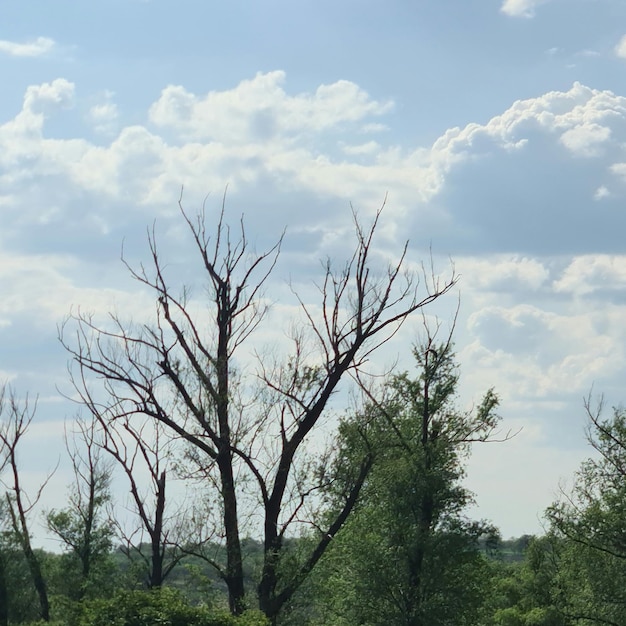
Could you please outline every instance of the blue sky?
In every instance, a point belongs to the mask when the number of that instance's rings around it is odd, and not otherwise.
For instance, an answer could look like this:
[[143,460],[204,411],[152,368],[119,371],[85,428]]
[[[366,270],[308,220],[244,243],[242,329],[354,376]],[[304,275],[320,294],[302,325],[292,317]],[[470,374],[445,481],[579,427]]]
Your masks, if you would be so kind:
[[[582,400],[592,388],[606,394],[608,405],[624,402],[626,297],[626,3],[616,0],[273,1],[218,3],[196,0],[7,1],[0,31],[0,216],[0,343],[0,372],[19,389],[41,394],[39,415],[23,460],[32,486],[62,451],[62,424],[76,409],[59,399],[56,388],[67,389],[66,356],[57,341],[57,326],[74,306],[102,315],[112,308],[141,320],[153,310],[147,293],[138,292],[119,261],[122,239],[130,262],[145,258],[145,228],[156,219],[163,247],[176,267],[187,268],[188,257],[175,207],[182,184],[186,208],[193,210],[206,194],[215,209],[227,184],[230,215],[243,213],[259,247],[287,228],[283,260],[273,286],[284,327],[295,310],[284,285],[288,277],[306,291],[324,256],[342,259],[352,202],[366,220],[388,195],[380,239],[381,253],[392,254],[408,236],[410,263],[419,263],[432,249],[438,269],[445,271],[451,258],[461,276],[457,347],[462,369],[461,404],[468,405],[491,385],[501,394],[504,429],[522,430],[512,442],[475,448],[466,480],[478,496],[476,514],[492,519],[507,536],[541,531],[541,515],[586,455]],[[410,367],[405,347],[420,327],[416,321],[383,357]],[[50,484],[44,503],[58,502],[68,477],[62,466]],[[431,312],[449,321],[456,304],[454,296]]]

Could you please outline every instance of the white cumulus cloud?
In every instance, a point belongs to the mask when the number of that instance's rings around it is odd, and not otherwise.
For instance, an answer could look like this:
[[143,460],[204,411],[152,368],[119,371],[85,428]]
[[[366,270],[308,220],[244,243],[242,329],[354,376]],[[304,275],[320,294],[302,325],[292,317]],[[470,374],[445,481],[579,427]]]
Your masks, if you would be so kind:
[[614,49],[616,56],[626,59],[626,35],[624,35],[620,40]]
[[475,362],[481,377],[496,381],[497,388],[510,398],[516,400],[545,398],[552,394],[560,394],[565,389],[584,394],[595,379],[611,375],[623,361],[623,351],[617,348],[612,320],[613,311],[588,311],[560,313],[533,305],[521,304],[510,307],[487,306],[471,314],[468,321],[468,329],[477,340],[466,349],[466,356]]
[[463,284],[465,288],[500,292],[505,291],[520,291],[537,290],[545,284],[549,277],[549,271],[540,260],[524,257],[512,257],[495,256],[483,259],[471,258],[460,259],[454,263],[463,277]]
[[111,100],[114,94],[110,92],[106,92],[102,102],[94,105],[90,108],[87,117],[88,121],[92,123],[96,132],[107,134],[113,133],[116,128],[116,124],[118,117],[118,106]]
[[394,104],[390,101],[380,102],[372,99],[366,92],[353,82],[341,80],[329,85],[320,85],[314,93],[288,95],[283,88],[286,76],[282,70],[265,73],[259,73],[252,79],[242,81],[234,89],[218,92],[213,91],[203,96],[197,96],[181,86],[168,86],[162,92],[159,100],[152,105],[149,112],[150,121],[158,127],[169,127],[180,133],[182,137],[226,142],[263,141],[305,132],[318,132],[334,128],[343,123],[356,123],[372,115],[380,115],[389,111]]
[[514,17],[524,17],[529,18],[534,16],[536,7],[548,1],[549,0],[504,0],[500,10],[505,14]]
[[24,99],[24,109],[36,113],[45,113],[56,108],[68,108],[72,105],[75,89],[74,84],[63,78],[58,78],[49,83],[45,83],[28,87]]
[[22,57],[36,57],[43,56],[52,51],[56,44],[53,39],[46,37],[39,37],[34,40],[22,43],[6,40],[0,40],[0,51],[11,56]]
[[588,153],[593,146],[608,140],[612,133],[608,123],[625,125],[626,119],[626,98],[616,95],[609,91],[594,90],[576,81],[570,90],[565,92],[553,91],[531,99],[517,101],[505,112],[492,118],[484,125],[473,123],[463,128],[452,128],[445,132],[433,145],[434,159],[446,168],[456,163],[481,154],[492,153],[498,148],[514,151],[522,149],[527,145],[529,136],[538,130],[548,133],[560,133],[562,143],[574,152]]
[[[37,219],[63,220],[76,197],[76,215],[82,220],[83,193],[104,210],[99,217],[106,232],[122,204],[163,209],[174,206],[181,186],[214,190],[230,185],[231,194],[246,190],[254,196],[258,185],[270,185],[274,193],[314,194],[317,198],[351,201],[364,210],[376,209],[388,190],[397,233],[414,223],[437,244],[457,236],[473,250],[520,255],[505,268],[499,260],[499,277],[485,271],[491,289],[499,289],[508,279],[529,287],[545,281],[544,270],[527,256],[539,247],[553,247],[574,237],[567,229],[578,220],[586,221],[597,197],[608,211],[626,192],[618,181],[625,170],[626,98],[575,83],[569,91],[553,91],[516,103],[484,124],[473,123],[446,131],[430,146],[402,147],[363,139],[362,130],[392,108],[391,101],[373,99],[358,85],[343,80],[305,93],[288,93],[283,71],[257,75],[229,89],[198,96],[182,87],[167,87],[149,109],[149,124],[118,128],[119,113],[110,93],[92,103],[86,118],[111,141],[96,144],[84,138],[47,138],[44,127],[47,116],[74,105],[74,85],[63,78],[27,88],[21,112],[0,126],[0,163],[6,166],[0,179],[0,203],[10,207],[26,196],[37,214]],[[590,245],[587,231],[577,231],[579,251]],[[573,185],[580,185],[588,179],[588,191],[567,191]],[[275,216],[282,224],[290,221],[288,209]],[[587,157],[584,172],[578,170],[581,156]],[[621,220],[619,211],[611,211],[610,220]],[[608,223],[612,234],[619,232],[619,225]],[[43,181],[36,186],[25,184],[34,179]],[[325,215],[332,220],[330,204]]]
[[[37,174],[33,167],[33,162],[38,159],[51,144],[44,144],[43,133],[45,119],[56,110],[72,108],[74,101],[74,84],[63,78],[58,78],[49,83],[29,86],[25,92],[22,109],[12,120],[0,125],[0,165],[5,165],[4,181],[20,179],[22,174],[27,174],[31,177]],[[21,170],[21,163],[28,164],[28,171]],[[73,144],[69,142],[63,145],[69,147]]]
[[611,131],[608,127],[593,123],[581,124],[565,131],[561,136],[560,141],[566,147],[575,155],[589,157],[600,155],[601,145],[610,138]]
[[613,255],[599,254],[597,255],[585,255],[579,256],[572,260],[562,274],[554,283],[554,290],[560,293],[569,293],[579,296],[609,290],[613,291],[618,290],[626,294],[626,255]]

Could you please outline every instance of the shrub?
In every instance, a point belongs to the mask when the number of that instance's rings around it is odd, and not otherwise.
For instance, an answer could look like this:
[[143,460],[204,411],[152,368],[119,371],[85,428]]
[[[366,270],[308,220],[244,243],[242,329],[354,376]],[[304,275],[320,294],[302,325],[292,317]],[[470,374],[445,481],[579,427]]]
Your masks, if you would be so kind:
[[57,613],[62,619],[58,624],[65,626],[269,626],[267,619],[259,611],[248,611],[241,616],[236,618],[228,613],[203,606],[191,606],[181,593],[170,588],[163,588],[159,590],[141,591],[135,590],[118,592],[110,599],[97,599],[72,603],[62,602],[57,607]]

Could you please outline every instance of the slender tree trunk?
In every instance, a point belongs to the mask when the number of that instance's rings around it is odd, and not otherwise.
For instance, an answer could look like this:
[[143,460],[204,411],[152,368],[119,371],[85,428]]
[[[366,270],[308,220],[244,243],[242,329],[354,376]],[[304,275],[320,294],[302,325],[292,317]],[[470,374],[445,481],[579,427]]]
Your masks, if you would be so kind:
[[277,582],[278,582],[277,573],[278,562],[282,544],[275,531],[268,531],[266,527],[266,537],[264,547],[264,561],[261,579],[258,585],[259,605],[260,610],[268,617],[272,626],[276,623],[276,617],[280,607],[276,606],[275,598]]
[[246,609],[241,545],[239,533],[237,504],[231,456],[229,451],[222,458],[218,458],[218,463],[222,485],[222,497],[224,505],[224,526],[226,538],[226,555],[227,559],[225,577],[229,595],[229,607],[231,612],[236,615],[240,614]]
[[216,363],[217,389],[216,405],[220,439],[218,450],[217,463],[220,475],[227,557],[225,581],[229,592],[229,607],[232,614],[239,615],[245,610],[245,594],[242,555],[239,531],[237,498],[233,467],[233,461],[230,419],[230,379],[229,362],[233,315],[231,296],[231,286],[229,280],[218,280],[217,295],[218,314],[217,318],[218,332],[217,358]]
[[81,584],[78,593],[78,599],[82,600],[85,596],[87,592],[88,582],[91,570],[92,560],[92,537],[95,515],[95,484],[93,474],[89,480],[89,489],[87,511],[83,534],[83,544],[79,555],[81,563]]
[[155,522],[153,530],[151,534],[151,571],[149,584],[150,588],[161,588],[164,578],[164,572],[163,565],[165,553],[162,539],[165,503],[166,474],[163,470],[157,482],[157,500],[155,512]]
[[[416,549],[413,555],[409,555],[409,578],[410,594],[407,600],[407,626],[428,626],[423,620],[422,608],[424,592],[423,588],[424,578],[424,562],[430,536],[431,536],[434,513],[434,502],[433,495],[426,486],[426,491],[420,499],[418,514],[418,530],[419,534]],[[429,362],[429,358],[432,354],[430,347],[425,354],[425,378],[424,382],[421,433],[421,453],[424,459],[423,470],[428,477],[432,469],[432,446],[434,442],[431,431],[430,388],[431,375],[436,365]]]
[[341,509],[321,537],[319,541],[306,560],[300,567],[298,572],[286,582],[278,593],[280,556],[284,546],[282,536],[277,532],[280,507],[276,502],[270,501],[266,509],[264,559],[263,569],[260,582],[257,589],[260,609],[270,621],[271,626],[275,626],[282,608],[287,604],[316,565],[333,539],[343,526],[357,503],[363,485],[372,467],[373,459],[369,453],[362,461],[360,470]]
[[434,504],[432,495],[427,493],[421,500],[419,515],[419,537],[417,547],[414,554],[409,556],[409,581],[411,594],[408,599],[407,616],[408,617],[407,624],[411,626],[429,626],[423,621],[422,608],[424,592],[423,586],[424,580],[424,564],[428,543],[432,530]]

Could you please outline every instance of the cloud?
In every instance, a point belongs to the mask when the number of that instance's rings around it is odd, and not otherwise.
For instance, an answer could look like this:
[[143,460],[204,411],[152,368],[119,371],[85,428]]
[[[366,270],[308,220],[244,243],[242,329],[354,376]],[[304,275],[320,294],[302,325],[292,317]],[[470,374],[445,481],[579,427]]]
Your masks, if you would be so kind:
[[[285,72],[258,74],[230,89],[198,96],[182,87],[167,86],[149,109],[149,124],[120,127],[117,107],[107,93],[88,109],[87,120],[109,140],[97,144],[82,138],[46,137],[45,120],[57,111],[74,107],[74,85],[63,78],[26,89],[22,111],[0,127],[0,203],[7,207],[28,204],[33,210],[22,210],[19,220],[24,225],[47,216],[47,228],[66,228],[66,222],[86,225],[85,204],[93,208],[88,229],[98,223],[103,234],[122,229],[129,219],[128,204],[136,211],[173,213],[182,184],[190,203],[200,202],[207,190],[221,190],[228,182],[232,201],[263,203],[258,197],[279,198],[248,217],[254,227],[264,219],[261,211],[269,211],[278,225],[292,222],[291,211],[304,203],[316,209],[305,214],[311,234],[321,219],[329,231],[341,232],[349,226],[347,217],[335,209],[351,202],[366,213],[376,210],[389,190],[389,216],[398,237],[405,232],[418,233],[415,245],[428,247],[431,243],[458,256],[470,253],[516,255],[530,260],[535,253],[589,253],[621,245],[620,233],[626,226],[626,216],[616,208],[625,198],[626,98],[575,83],[570,90],[549,92],[514,104],[486,123],[448,129],[430,146],[401,146],[363,140],[362,129],[392,110],[392,101],[372,99],[360,86],[342,80],[306,93],[290,94],[285,89]],[[583,225],[592,220],[598,227],[591,230]],[[25,185],[26,180],[39,180],[38,185]]]
[[[3,169],[0,175],[0,203],[5,204],[10,201],[10,195],[22,193],[19,183],[25,180],[34,179],[46,173],[45,156],[50,150],[53,142],[47,143],[43,135],[43,131],[46,118],[60,110],[72,108],[74,101],[74,84],[60,77],[49,83],[29,86],[25,92],[22,109],[12,120],[0,125],[0,165]],[[72,142],[63,143],[64,152],[69,152]]]
[[530,18],[534,17],[536,7],[547,2],[549,0],[504,0],[500,10],[505,14],[514,17],[521,17]]
[[[41,140],[43,127],[46,116],[51,114],[58,110],[71,108],[74,100],[74,84],[61,77],[51,82],[38,85],[32,85],[27,88],[24,97],[22,111],[13,119],[0,126],[0,144],[5,152],[20,152],[19,144],[20,140],[34,139]],[[0,163],[3,158],[0,154]]]
[[44,114],[60,108],[68,108],[72,107],[75,88],[74,84],[63,78],[59,78],[49,83],[45,83],[38,85],[29,86],[26,91],[24,98],[24,110],[36,114]]
[[365,143],[361,143],[356,145],[342,144],[341,149],[345,154],[352,155],[363,155],[372,154],[376,153],[380,151],[380,145],[374,141],[370,141]]
[[[432,146],[430,171],[436,171],[431,202],[443,208],[449,219],[438,227],[447,234],[454,249],[464,249],[531,254],[613,251],[622,248],[620,233],[626,226],[626,216],[618,207],[626,200],[622,163],[626,162],[626,99],[611,92],[595,90],[575,82],[570,90],[549,92],[538,97],[516,102],[506,111],[483,124],[470,124],[463,128],[448,129]],[[600,187],[604,187],[602,204],[593,202]]]
[[624,35],[615,47],[614,51],[617,57],[626,59],[626,35]]
[[45,37],[39,37],[34,40],[23,43],[14,42],[6,40],[0,40],[0,51],[12,56],[21,57],[38,57],[46,55],[53,50],[56,44],[53,39]]
[[576,53],[576,55],[579,56],[591,58],[601,57],[602,55],[599,51],[592,49],[584,49]]
[[96,132],[109,135],[114,133],[118,126],[117,122],[119,116],[118,107],[112,100],[114,94],[111,92],[105,92],[104,96],[101,102],[92,106],[89,110],[87,115],[87,119],[93,126]]
[[598,255],[584,255],[574,258],[563,272],[559,279],[554,282],[554,288],[557,293],[567,293],[578,297],[611,293],[614,299],[617,294],[621,294],[621,299],[626,301],[626,256],[600,254]]
[[560,138],[561,143],[571,151],[575,155],[587,157],[600,156],[602,145],[606,143],[611,134],[611,130],[605,126],[592,123],[583,123],[565,131]]
[[[609,140],[611,129],[602,127],[601,122],[625,124],[626,118],[626,99],[610,92],[595,90],[575,82],[570,90],[565,92],[553,91],[534,98],[517,101],[503,113],[494,117],[484,125],[472,123],[463,128],[452,128],[445,132],[433,145],[436,160],[445,169],[463,160],[502,150],[511,153],[525,149],[530,138],[538,131],[548,134],[554,134],[563,141],[571,145],[574,152],[578,144],[598,143]],[[570,133],[569,142],[566,133]]]
[[[480,372],[481,377],[494,381],[499,391],[509,399],[525,404],[529,401],[549,398],[570,397],[572,393],[585,394],[594,380],[611,375],[623,362],[623,351],[616,349],[610,313],[591,315],[587,312],[560,314],[531,305],[520,304],[512,307],[488,306],[470,315],[467,329],[477,339],[463,351],[464,364],[472,363]],[[603,315],[602,324],[596,315]],[[501,377],[500,372],[507,372],[506,377]]]
[[549,269],[539,260],[526,257],[515,257],[491,256],[485,259],[469,258],[460,258],[455,261],[458,271],[462,275],[464,287],[469,289],[493,292],[521,292],[528,295],[528,291],[536,291],[547,283],[549,276]]
[[[170,277],[198,285],[193,295],[203,294],[189,242],[183,236],[176,202],[184,183],[184,204],[193,215],[206,193],[209,218],[218,210],[226,183],[230,183],[226,208],[236,220],[243,212],[252,244],[261,250],[288,224],[277,280],[290,276],[307,301],[318,302],[313,280],[319,277],[319,258],[344,259],[351,227],[350,200],[366,221],[390,191],[373,255],[383,263],[398,251],[398,243],[410,238],[409,259],[417,268],[426,248],[454,258],[461,277],[462,309],[457,325],[463,389],[471,394],[492,384],[503,397],[502,412],[546,432],[567,425],[570,438],[581,438],[570,422],[581,406],[576,405],[595,379],[603,389],[620,388],[624,368],[626,263],[622,254],[626,217],[626,99],[609,91],[594,90],[579,83],[564,91],[552,91],[513,103],[486,122],[449,129],[430,145],[393,144],[386,135],[363,134],[384,129],[394,105],[389,99],[374,97],[353,82],[341,81],[298,93],[290,92],[284,72],[259,74],[228,89],[197,94],[182,86],[167,86],[147,110],[148,121],[126,126],[111,93],[83,94],[64,78],[26,88],[21,110],[0,124],[0,204],[4,222],[0,238],[0,287],[6,296],[0,308],[0,333],[4,345],[2,371],[55,393],[49,377],[62,375],[66,354],[33,364],[32,354],[45,352],[44,340],[57,345],[55,325],[74,303],[100,314],[115,308],[139,321],[155,312],[152,298],[131,284],[119,263],[120,243],[125,236],[125,253],[131,262],[146,259],[145,226],[155,219]],[[284,320],[295,313],[286,284],[267,286],[277,303],[269,319],[270,331],[258,338],[259,352],[265,340],[279,347],[284,343]],[[414,340],[419,324],[410,322],[388,347],[390,362]],[[448,317],[455,303],[447,299],[428,310]],[[100,135],[96,140],[83,137],[85,118]]]
[[[73,107],[75,86],[64,78],[27,88],[22,111],[0,127],[0,163],[7,165],[0,179],[0,203],[9,206],[31,206],[20,217],[21,224],[40,222],[43,214],[48,215],[48,234],[66,228],[67,222],[78,225],[88,219],[81,208],[90,205],[105,233],[121,227],[130,219],[127,206],[173,212],[181,185],[185,185],[187,202],[199,202],[208,190],[221,190],[229,183],[231,197],[247,190],[258,201],[257,187],[264,186],[266,196],[292,194],[293,203],[303,200],[294,196],[313,191],[316,195],[337,197],[338,189],[347,208],[349,200],[373,200],[378,206],[393,178],[413,188],[415,171],[411,166],[399,167],[394,158],[373,171],[370,163],[382,156],[375,143],[361,144],[353,138],[371,121],[391,110],[391,101],[376,101],[356,84],[345,81],[319,86],[314,92],[290,95],[282,87],[284,72],[271,72],[240,83],[232,89],[198,96],[180,87],[167,87],[148,112],[151,124],[119,127],[119,113],[110,93],[89,108],[86,118],[98,133],[110,136],[110,141],[96,144],[81,138],[46,137],[45,120],[57,110]],[[355,146],[362,154],[363,163],[340,159],[343,146]],[[31,178],[42,182],[22,189],[15,187]],[[276,217],[280,225],[289,221],[286,199],[284,214]]]
[[597,189],[594,195],[594,200],[601,200],[601,199],[610,197],[612,195],[610,191],[606,186],[602,185],[597,188]]
[[27,322],[41,328],[52,328],[69,313],[69,308],[73,306],[81,306],[83,310],[104,315],[119,306],[129,317],[137,317],[151,305],[151,298],[143,298],[143,292],[139,291],[134,294],[121,289],[90,287],[81,287],[80,279],[84,270],[93,263],[68,255],[12,254],[0,253],[0,287],[4,296],[0,305],[0,316],[4,317],[0,329],[0,333],[8,325],[4,320],[12,318],[22,324]]
[[163,90],[158,101],[151,106],[149,112],[149,120],[158,127],[174,129],[181,137],[188,139],[233,142],[265,141],[288,137],[303,132],[322,132],[343,124],[357,123],[373,115],[381,115],[390,111],[393,105],[391,101],[379,102],[370,98],[366,92],[350,81],[341,80],[329,85],[320,85],[314,93],[304,93],[293,96],[288,95],[283,88],[286,76],[281,70],[265,73],[259,73],[252,79],[243,81],[234,89],[221,92],[211,92],[199,97],[189,92],[182,86],[169,86]]

